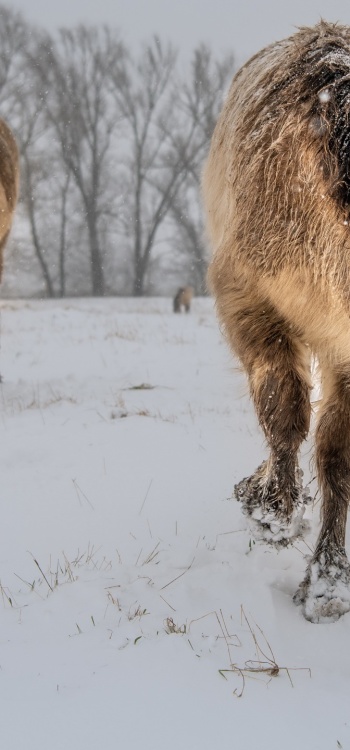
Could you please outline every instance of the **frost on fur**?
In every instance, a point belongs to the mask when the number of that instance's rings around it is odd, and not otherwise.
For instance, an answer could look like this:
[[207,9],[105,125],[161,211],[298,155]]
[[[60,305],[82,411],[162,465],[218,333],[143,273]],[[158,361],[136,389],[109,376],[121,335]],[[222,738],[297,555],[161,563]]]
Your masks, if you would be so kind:
[[[287,504],[285,495],[286,491],[280,489],[276,475],[269,476],[267,462],[264,462],[251,477],[243,479],[234,489],[236,499],[242,503],[243,511],[249,520],[249,525],[253,534],[256,539],[282,546],[291,543],[296,539],[304,536],[309,529],[309,522],[303,519],[306,505],[311,502],[311,498],[308,494],[308,488],[302,488],[302,471],[297,469],[297,480],[293,489],[289,491],[289,496]],[[291,507],[291,511],[287,512],[286,507]]]

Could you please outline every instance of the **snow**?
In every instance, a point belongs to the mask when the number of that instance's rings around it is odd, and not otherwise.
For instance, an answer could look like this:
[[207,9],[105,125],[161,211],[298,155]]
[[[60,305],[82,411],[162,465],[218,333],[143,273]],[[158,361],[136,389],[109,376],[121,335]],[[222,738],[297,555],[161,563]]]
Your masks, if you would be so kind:
[[325,103],[329,102],[331,98],[331,94],[328,88],[324,89],[318,93],[318,97],[321,103]]
[[[1,302],[1,506],[0,575],[1,581],[0,700],[2,708],[2,746],[8,750],[124,748],[150,750],[201,749],[277,750],[350,748],[349,675],[349,613],[333,624],[316,625],[307,621],[291,599],[303,577],[319,524],[319,504],[306,508],[312,531],[306,538],[281,549],[253,540],[240,504],[232,496],[234,485],[253,471],[266,456],[244,381],[220,335],[211,300],[195,299],[190,314],[173,315],[171,300],[83,300],[44,302]],[[309,443],[301,459],[306,484],[312,479]]]

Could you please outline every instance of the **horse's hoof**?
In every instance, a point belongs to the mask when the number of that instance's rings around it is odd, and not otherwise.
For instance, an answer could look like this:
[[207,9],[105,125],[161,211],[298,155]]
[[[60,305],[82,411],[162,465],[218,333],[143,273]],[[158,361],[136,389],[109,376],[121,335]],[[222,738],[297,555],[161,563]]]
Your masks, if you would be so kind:
[[305,578],[294,596],[295,603],[302,606],[302,610],[306,619],[314,623],[331,623],[336,621],[344,614],[350,611],[350,566],[346,555],[337,555],[332,559],[326,559],[322,552],[316,559],[312,559],[307,569]]
[[[302,537],[309,531],[310,525],[308,521],[303,518],[306,506],[311,500],[307,490],[302,488],[302,472],[298,469],[297,476],[298,482],[294,490],[294,497],[292,502],[290,496],[285,498],[279,489],[267,475],[267,463],[263,463],[252,476],[244,479],[234,487],[235,498],[242,503],[242,510],[247,517],[252,534],[257,539],[279,546],[285,546]],[[285,508],[292,508],[289,512]]]

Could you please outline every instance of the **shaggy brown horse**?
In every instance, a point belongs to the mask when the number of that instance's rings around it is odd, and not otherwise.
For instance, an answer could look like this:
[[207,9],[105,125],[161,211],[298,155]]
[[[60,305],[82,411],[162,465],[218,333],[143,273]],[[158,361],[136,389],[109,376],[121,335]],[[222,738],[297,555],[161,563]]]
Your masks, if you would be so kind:
[[302,486],[302,474],[298,466],[298,449],[308,433],[310,420],[310,357],[315,354],[319,363],[323,393],[315,436],[316,467],[322,499],[322,524],[318,541],[295,599],[302,606],[305,617],[314,622],[330,622],[350,610],[350,567],[345,548],[345,532],[350,491],[350,28],[322,22],[313,28],[302,28],[292,37],[274,44],[253,57],[235,76],[214,133],[203,181],[209,233],[214,252],[208,280],[215,296],[218,314],[228,341],[247,373],[252,399],[270,451],[268,460],[234,489],[258,537],[277,544],[286,544],[305,532],[304,505],[310,500]]
[[0,279],[1,281],[3,266],[3,252],[10,230],[18,195],[19,171],[19,160],[18,151],[15,139],[11,131],[5,122],[0,119]]
[[185,311],[188,312],[190,311],[191,302],[193,297],[194,291],[192,286],[187,286],[183,288],[179,288],[174,298],[173,303],[173,308],[175,313],[181,312],[181,308],[184,307]]

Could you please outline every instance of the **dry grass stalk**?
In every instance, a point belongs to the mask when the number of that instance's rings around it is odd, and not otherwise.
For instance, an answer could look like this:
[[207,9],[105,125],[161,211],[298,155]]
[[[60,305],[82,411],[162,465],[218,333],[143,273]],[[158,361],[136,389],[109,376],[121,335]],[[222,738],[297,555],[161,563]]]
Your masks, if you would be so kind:
[[234,695],[239,698],[242,697],[245,689],[245,677],[259,674],[269,676],[269,681],[274,677],[278,677],[282,671],[286,673],[292,687],[294,687],[290,673],[294,671],[307,671],[311,678],[311,669],[306,667],[292,667],[280,666],[277,661],[273,651],[262,629],[255,623],[254,624],[259,632],[260,636],[258,636],[244,610],[243,606],[241,606],[241,620],[247,625],[256,650],[257,659],[250,659],[245,662],[244,666],[240,666],[236,663],[231,661],[230,669],[220,669],[219,672],[226,680],[225,674],[232,673],[238,674],[241,677],[242,683],[240,690],[234,690]]

